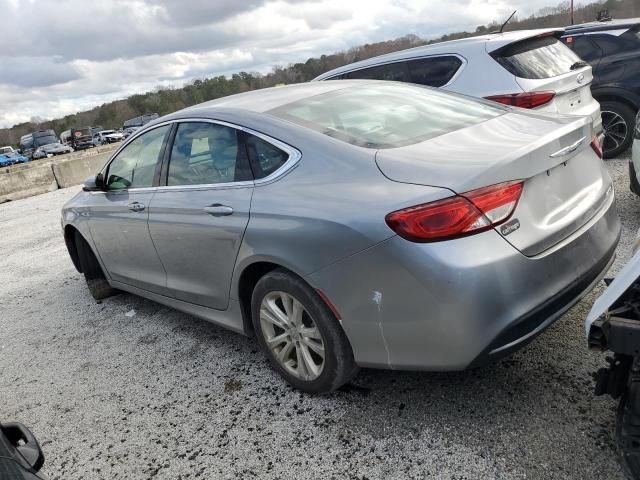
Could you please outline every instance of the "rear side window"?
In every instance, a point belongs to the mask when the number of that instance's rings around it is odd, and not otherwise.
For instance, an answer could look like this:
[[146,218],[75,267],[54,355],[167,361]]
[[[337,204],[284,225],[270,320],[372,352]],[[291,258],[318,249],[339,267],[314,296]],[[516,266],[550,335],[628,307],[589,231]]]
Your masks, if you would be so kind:
[[410,76],[410,82],[433,87],[441,87],[447,84],[453,77],[462,65],[462,61],[458,57],[452,56],[439,56],[437,57],[423,58],[409,61],[407,62]]
[[388,64],[362,69],[347,73],[342,77],[346,79],[362,79],[383,80],[407,82],[410,81],[409,79],[406,62],[397,62]]
[[546,36],[527,39],[507,46],[491,54],[507,71],[518,77],[528,79],[546,79],[569,73],[573,65],[581,60],[574,52],[554,36]]
[[171,186],[188,185],[201,185],[236,182],[250,179],[251,177],[245,156],[239,146],[237,130],[227,126],[205,122],[179,123],[172,147],[167,176],[167,185]]
[[289,154],[266,141],[254,135],[247,134],[246,139],[246,147],[251,166],[255,179],[267,177],[283,166],[289,158]]

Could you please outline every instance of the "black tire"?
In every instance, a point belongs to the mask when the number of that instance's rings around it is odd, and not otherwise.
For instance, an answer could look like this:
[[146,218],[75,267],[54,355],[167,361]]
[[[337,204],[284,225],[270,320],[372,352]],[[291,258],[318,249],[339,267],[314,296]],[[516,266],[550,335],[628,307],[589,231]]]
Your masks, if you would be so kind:
[[95,300],[102,300],[118,293],[118,291],[109,285],[98,261],[90,247],[79,232],[75,232],[75,243],[78,255],[79,262],[87,284],[89,291]]
[[[624,103],[612,100],[606,100],[601,102],[601,108],[605,138],[603,144],[603,157],[606,159],[614,158],[624,152],[630,147],[633,140],[633,135],[635,123],[635,112],[631,107]],[[619,117],[616,121],[607,120],[615,115]],[[620,118],[624,122],[624,126],[619,122]]]
[[[258,282],[253,290],[251,304],[252,322],[259,344],[267,356],[273,368],[277,371],[294,387],[307,393],[327,393],[335,390],[343,385],[353,378],[358,371],[349,342],[341,326],[330,310],[317,293],[300,278],[283,269],[276,269],[263,276]],[[312,380],[304,380],[295,376],[285,369],[278,361],[274,353],[267,345],[260,321],[260,310],[263,299],[271,292],[283,292],[293,297],[300,302],[317,327],[321,335],[324,348],[324,366],[318,377]]]
[[640,372],[633,370],[637,370],[640,363],[638,358],[636,358],[631,372],[627,389],[621,398],[617,414],[616,423],[616,442],[621,464],[628,478],[635,480],[640,480]]

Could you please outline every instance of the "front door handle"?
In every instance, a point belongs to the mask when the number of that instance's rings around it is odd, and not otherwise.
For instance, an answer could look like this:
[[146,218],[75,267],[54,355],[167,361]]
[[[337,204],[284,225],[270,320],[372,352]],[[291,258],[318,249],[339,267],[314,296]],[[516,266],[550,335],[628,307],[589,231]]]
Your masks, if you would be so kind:
[[219,204],[215,204],[208,206],[203,209],[207,214],[214,216],[227,216],[233,214],[233,208],[225,205]]
[[130,210],[136,212],[140,212],[144,210],[146,208],[145,205],[139,202],[133,202],[128,205],[128,206]]

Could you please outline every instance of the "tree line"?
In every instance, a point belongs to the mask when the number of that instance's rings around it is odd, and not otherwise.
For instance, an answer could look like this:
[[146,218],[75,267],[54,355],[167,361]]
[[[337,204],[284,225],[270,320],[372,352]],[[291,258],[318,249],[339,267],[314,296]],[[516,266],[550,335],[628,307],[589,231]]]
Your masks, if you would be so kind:
[[[20,137],[35,130],[52,128],[57,134],[76,126],[102,126],[106,128],[120,128],[125,120],[142,114],[155,112],[164,115],[186,107],[232,94],[284,84],[306,82],[327,71],[340,66],[387,53],[427,44],[485,34],[499,29],[501,22],[495,21],[488,25],[481,25],[471,32],[464,31],[447,34],[435,39],[428,40],[412,34],[391,40],[358,46],[345,51],[309,59],[304,62],[274,67],[267,75],[254,72],[238,72],[229,77],[219,76],[194,80],[180,88],[157,88],[153,91],[100,105],[90,110],[47,121],[21,123],[10,128],[0,129],[0,145],[17,145]],[[569,24],[569,1],[565,1],[555,7],[543,8],[535,14],[525,18],[514,17],[506,27],[504,31],[565,26]],[[640,6],[636,0],[603,0],[574,7],[574,23],[594,21],[599,11],[607,9],[614,18],[640,16]]]

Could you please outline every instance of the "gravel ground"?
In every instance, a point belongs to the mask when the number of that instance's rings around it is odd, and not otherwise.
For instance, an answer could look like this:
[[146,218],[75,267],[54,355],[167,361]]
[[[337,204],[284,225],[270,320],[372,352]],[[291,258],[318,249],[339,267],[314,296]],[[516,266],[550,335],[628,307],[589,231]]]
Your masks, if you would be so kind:
[[[272,372],[253,341],[155,303],[125,293],[97,304],[91,299],[81,276],[75,271],[65,249],[59,226],[59,209],[78,189],[74,188],[0,205],[0,419],[21,421],[30,426],[40,440],[46,457],[44,472],[52,479],[310,478],[400,479],[415,478],[469,479],[622,479],[614,452],[613,435],[615,403],[610,397],[593,397],[591,373],[604,363],[603,356],[586,351],[582,321],[602,287],[590,294],[529,347],[501,363],[476,371],[450,374],[362,371],[352,385],[330,396],[313,397],[294,391]],[[618,206],[624,229],[613,274],[629,259],[630,244],[640,224],[640,201],[629,192],[626,158],[606,163],[617,185]]]

